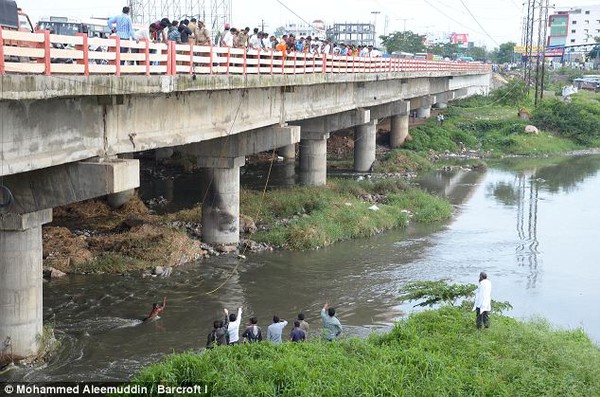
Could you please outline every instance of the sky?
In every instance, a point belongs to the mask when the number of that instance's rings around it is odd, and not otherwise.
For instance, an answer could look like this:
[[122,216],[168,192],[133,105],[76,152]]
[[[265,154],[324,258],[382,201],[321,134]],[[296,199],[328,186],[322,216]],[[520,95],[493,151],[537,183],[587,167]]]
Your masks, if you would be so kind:
[[[492,49],[507,41],[520,42],[524,13],[523,0],[303,0],[299,1],[281,0],[232,0],[232,27],[259,26],[264,18],[267,32],[272,32],[279,26],[292,22],[301,22],[294,14],[284,7],[282,3],[305,20],[311,22],[316,19],[324,20],[328,24],[335,22],[376,22],[377,35],[383,35],[387,18],[387,33],[406,29],[422,34],[428,33],[437,36],[443,33],[468,33],[469,40]],[[123,6],[127,4],[127,0],[17,0],[18,4],[29,14],[34,24],[42,16],[62,16],[78,18],[105,17],[118,14]],[[600,0],[550,0],[557,8],[600,4]],[[153,0],[157,3],[164,1],[175,2],[180,0]],[[210,0],[197,0],[201,3],[210,4]]]

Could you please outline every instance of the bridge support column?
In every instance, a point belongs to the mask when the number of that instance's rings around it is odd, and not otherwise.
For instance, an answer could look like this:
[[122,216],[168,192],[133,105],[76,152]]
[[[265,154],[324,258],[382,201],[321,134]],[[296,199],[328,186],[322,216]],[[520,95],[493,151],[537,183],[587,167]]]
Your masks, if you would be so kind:
[[295,144],[291,144],[283,147],[278,150],[280,156],[281,156],[286,160],[295,160],[296,152]]
[[376,159],[376,142],[377,120],[373,120],[368,123],[354,127],[354,170],[357,172],[366,172],[370,171]]
[[430,118],[431,116],[431,107],[434,100],[431,96],[421,97],[421,105],[417,110],[417,118]]
[[211,158],[203,157],[199,159],[199,166],[208,169],[207,176],[208,185],[202,206],[202,240],[207,243],[228,244],[239,244],[239,207],[240,185],[240,167],[244,165],[245,157],[225,158]]
[[403,145],[409,133],[409,114],[403,115],[396,115],[391,117],[390,122],[391,129],[390,130],[390,146],[393,148],[397,148]]
[[300,151],[300,176],[301,184],[311,186],[321,186],[326,184],[327,166],[327,140],[329,137],[329,133],[313,133],[301,132]]
[[26,214],[5,214],[0,221],[0,361],[34,356],[38,353],[39,345],[39,339],[42,334],[43,319],[42,240],[42,225],[52,221],[52,210],[48,209]]

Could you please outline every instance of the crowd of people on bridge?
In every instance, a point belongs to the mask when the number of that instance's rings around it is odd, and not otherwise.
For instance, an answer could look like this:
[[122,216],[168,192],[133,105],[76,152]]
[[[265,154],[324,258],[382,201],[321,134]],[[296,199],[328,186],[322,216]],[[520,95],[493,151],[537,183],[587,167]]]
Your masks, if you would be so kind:
[[124,7],[121,14],[108,20],[108,27],[123,40],[138,40],[146,38],[156,43],[160,42],[167,43],[171,41],[181,44],[190,43],[201,46],[214,46],[267,51],[271,50],[280,51],[286,54],[297,52],[308,54],[322,54],[361,57],[379,57],[383,54],[371,45],[361,45],[331,42],[331,40],[308,36],[297,37],[293,34],[285,34],[280,37],[261,31],[257,26],[252,30],[248,27],[241,29],[233,27],[228,23],[224,24],[223,30],[219,32],[213,40],[204,22],[195,18],[179,20],[171,20],[166,17],[151,23],[146,30],[136,32],[133,28],[133,24],[129,15],[130,7]]

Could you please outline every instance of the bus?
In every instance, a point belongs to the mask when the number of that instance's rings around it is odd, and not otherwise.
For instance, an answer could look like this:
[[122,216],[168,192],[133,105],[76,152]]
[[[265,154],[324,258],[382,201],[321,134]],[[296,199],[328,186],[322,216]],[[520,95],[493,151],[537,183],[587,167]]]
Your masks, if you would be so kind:
[[39,20],[36,26],[36,30],[52,30],[56,34],[70,36],[74,36],[78,33],[87,33],[87,28],[82,22],[78,20],[65,17],[58,17],[53,16],[49,17],[43,18]]

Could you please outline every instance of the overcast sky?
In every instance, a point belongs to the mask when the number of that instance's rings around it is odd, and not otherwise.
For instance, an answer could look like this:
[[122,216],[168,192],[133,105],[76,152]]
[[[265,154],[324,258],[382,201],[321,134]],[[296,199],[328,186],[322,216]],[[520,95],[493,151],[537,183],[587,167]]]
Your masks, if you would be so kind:
[[[310,21],[321,18],[328,24],[334,22],[371,22],[375,20],[378,35],[383,35],[386,16],[388,20],[388,33],[405,28],[414,32],[438,34],[442,32],[469,33],[469,41],[473,41],[478,45],[485,45],[490,49],[505,41],[515,41],[519,44],[524,13],[523,0],[295,0],[280,0],[303,19]],[[112,16],[118,14],[123,6],[127,4],[127,0],[17,0],[18,4],[28,12],[34,24],[42,16],[54,15],[80,18]],[[259,26],[261,19],[265,19],[266,30],[272,32],[279,26],[289,22],[299,21],[297,17],[280,4],[279,0],[232,0],[233,8],[232,26]],[[600,4],[600,0],[550,0],[557,7]],[[381,14],[373,15],[372,11],[377,11]],[[208,5],[210,0],[203,0]],[[467,9],[474,15],[470,15]]]

